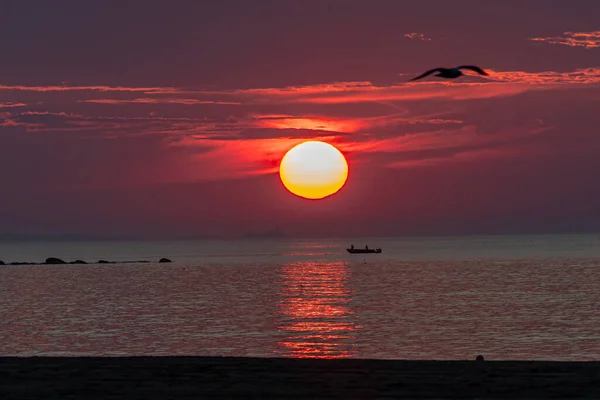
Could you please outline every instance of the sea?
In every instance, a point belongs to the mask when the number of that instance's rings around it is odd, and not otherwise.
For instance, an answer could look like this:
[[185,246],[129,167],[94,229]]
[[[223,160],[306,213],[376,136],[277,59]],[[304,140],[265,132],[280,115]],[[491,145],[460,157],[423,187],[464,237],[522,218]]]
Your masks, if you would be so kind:
[[[600,360],[600,236],[590,235],[488,236],[471,237],[213,240],[181,241],[108,241],[0,242],[0,260],[41,262],[49,257],[92,262],[102,259],[110,261],[149,260],[147,264],[28,265],[0,266],[0,356],[217,356],[464,360],[481,355],[490,360]],[[348,254],[346,247],[382,247],[382,254]],[[161,257],[168,257],[173,263],[157,263]]]

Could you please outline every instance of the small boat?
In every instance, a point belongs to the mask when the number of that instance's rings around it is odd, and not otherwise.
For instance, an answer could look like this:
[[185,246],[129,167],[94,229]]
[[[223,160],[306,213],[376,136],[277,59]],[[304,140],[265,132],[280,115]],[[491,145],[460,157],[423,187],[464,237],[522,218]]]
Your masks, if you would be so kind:
[[381,248],[372,249],[360,248],[347,248],[348,253],[353,254],[358,254],[377,253],[382,253],[382,252]]

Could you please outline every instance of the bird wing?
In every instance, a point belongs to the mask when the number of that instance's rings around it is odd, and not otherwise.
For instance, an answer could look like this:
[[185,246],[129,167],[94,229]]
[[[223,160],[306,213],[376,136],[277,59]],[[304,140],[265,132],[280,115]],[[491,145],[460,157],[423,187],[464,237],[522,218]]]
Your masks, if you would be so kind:
[[484,70],[476,66],[468,65],[464,65],[466,66],[460,66],[456,68],[459,69],[466,69],[471,70],[478,73],[482,75],[488,75]]
[[416,77],[411,79],[411,81],[414,81],[422,78],[431,74],[435,72],[440,72],[444,69],[442,68],[434,68],[436,69],[432,69]]

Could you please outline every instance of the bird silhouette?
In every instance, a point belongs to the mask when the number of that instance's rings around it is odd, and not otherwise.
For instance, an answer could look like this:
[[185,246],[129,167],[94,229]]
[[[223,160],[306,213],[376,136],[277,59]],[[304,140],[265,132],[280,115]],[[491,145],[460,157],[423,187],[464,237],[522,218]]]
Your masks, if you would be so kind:
[[484,70],[476,66],[469,65],[466,65],[453,68],[438,68],[432,69],[410,80],[413,81],[420,79],[436,72],[439,72],[434,76],[451,79],[457,78],[464,75],[460,69],[466,69],[471,70],[479,74],[484,75],[488,75]]

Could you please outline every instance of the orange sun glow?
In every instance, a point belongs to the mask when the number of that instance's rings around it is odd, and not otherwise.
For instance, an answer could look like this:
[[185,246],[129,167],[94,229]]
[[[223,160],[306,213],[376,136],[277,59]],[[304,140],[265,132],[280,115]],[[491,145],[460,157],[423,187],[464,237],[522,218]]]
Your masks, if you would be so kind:
[[344,156],[338,149],[327,143],[319,141],[308,141],[297,145],[288,151],[282,159],[280,166],[280,177],[285,187],[292,193],[298,196],[309,199],[322,199],[335,193],[343,187],[348,177],[348,165]]

